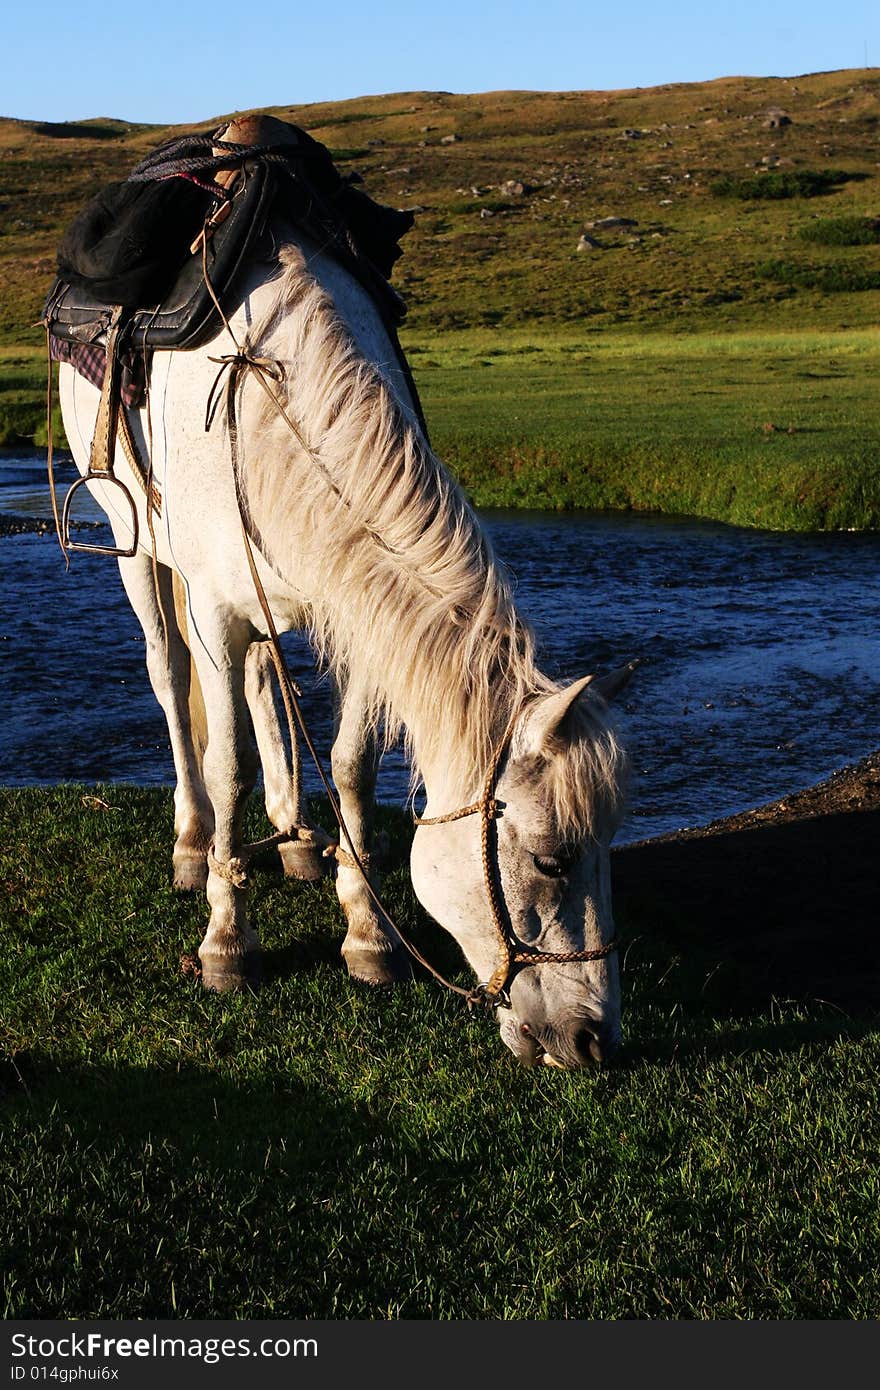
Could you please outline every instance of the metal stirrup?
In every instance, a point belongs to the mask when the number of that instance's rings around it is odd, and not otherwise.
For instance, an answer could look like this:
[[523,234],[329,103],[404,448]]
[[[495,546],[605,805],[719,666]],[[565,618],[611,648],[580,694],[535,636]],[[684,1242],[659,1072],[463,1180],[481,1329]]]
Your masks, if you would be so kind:
[[[118,340],[122,326],[123,306],[115,305],[113,310],[106,341],[106,364],[99,408],[91,448],[87,472],[71,485],[64,500],[61,524],[61,544],[66,551],[76,551],[128,558],[138,553],[139,525],[136,505],[128,488],[113,472],[120,398],[120,365],[118,351]],[[128,505],[132,540],[129,547],[111,546],[72,540],[70,533],[70,516],[72,500],[78,489],[92,481],[111,484],[122,492]]]

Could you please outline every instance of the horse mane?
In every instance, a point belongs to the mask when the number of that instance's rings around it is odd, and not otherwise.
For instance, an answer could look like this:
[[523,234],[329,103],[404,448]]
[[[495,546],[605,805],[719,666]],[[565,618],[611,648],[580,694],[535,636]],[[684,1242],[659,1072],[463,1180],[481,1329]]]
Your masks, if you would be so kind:
[[[509,576],[497,560],[472,508],[377,365],[365,357],[297,246],[284,247],[273,306],[248,336],[253,350],[282,361],[284,406],[298,428],[299,442],[264,393],[250,388],[247,438],[260,441],[244,447],[243,478],[249,507],[272,564],[308,598],[312,643],[337,677],[358,692],[374,730],[383,727],[387,744],[403,735],[416,785],[422,767],[443,765],[450,787],[466,800],[479,788],[494,747],[514,710],[558,688],[536,665],[533,634],[514,609]],[[579,720],[575,763],[551,776],[551,797],[568,831],[589,831],[600,799],[615,800],[622,755],[597,700]]]

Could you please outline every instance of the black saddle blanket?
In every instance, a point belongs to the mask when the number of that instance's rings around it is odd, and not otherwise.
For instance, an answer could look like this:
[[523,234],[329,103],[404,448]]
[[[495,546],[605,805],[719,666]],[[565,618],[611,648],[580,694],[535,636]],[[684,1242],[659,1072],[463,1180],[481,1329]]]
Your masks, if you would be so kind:
[[[58,252],[58,277],[47,300],[43,315],[51,336],[72,344],[66,359],[75,358],[81,345],[97,346],[107,330],[111,305],[123,304],[128,312],[119,351],[139,352],[147,348],[194,348],[220,330],[219,315],[204,280],[201,248],[193,253],[193,244],[208,225],[206,261],[212,287],[227,314],[234,305],[236,284],[243,267],[268,246],[270,215],[278,217],[309,234],[347,266],[369,290],[389,325],[397,324],[406,310],[387,280],[400,253],[399,240],[413,224],[413,215],[377,204],[338,172],[327,149],[298,128],[271,118],[259,118],[270,138],[260,145],[236,145],[222,140],[225,127],[207,136],[187,136],[160,147],[133,170],[127,180],[106,186],[79,214],[64,237]],[[238,170],[239,176],[229,192],[214,179],[221,170]],[[210,218],[220,210],[224,217],[213,227]]]

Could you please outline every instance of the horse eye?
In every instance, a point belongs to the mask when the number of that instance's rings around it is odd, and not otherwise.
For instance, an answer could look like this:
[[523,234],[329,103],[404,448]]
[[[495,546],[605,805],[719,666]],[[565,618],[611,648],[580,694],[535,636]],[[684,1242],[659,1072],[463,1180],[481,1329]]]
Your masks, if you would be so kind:
[[561,877],[570,869],[575,857],[574,853],[566,850],[560,852],[556,855],[548,856],[533,855],[533,862],[540,873],[546,877],[555,878]]

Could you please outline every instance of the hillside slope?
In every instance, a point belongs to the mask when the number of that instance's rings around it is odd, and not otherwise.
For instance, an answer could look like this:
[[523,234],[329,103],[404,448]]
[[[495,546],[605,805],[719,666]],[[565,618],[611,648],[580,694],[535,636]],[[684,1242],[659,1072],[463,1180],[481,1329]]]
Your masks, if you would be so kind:
[[[373,198],[418,212],[394,278],[411,306],[403,331],[435,444],[479,505],[645,509],[711,517],[740,524],[792,529],[880,527],[880,202],[877,187],[880,71],[821,73],[795,79],[736,78],[646,90],[586,93],[405,93],[329,104],[272,108],[328,144],[343,171],[359,175]],[[147,127],[102,118],[64,126],[0,119],[0,447],[45,441],[45,373],[38,320],[62,230],[89,195],[185,127]],[[218,113],[198,129],[212,129],[225,118]]]
[[[271,110],[303,126],[332,149],[342,168],[360,174],[368,191],[382,202],[419,209],[396,279],[410,302],[411,327],[447,329],[527,323],[714,327],[765,322],[769,310],[776,324],[830,328],[875,323],[878,296],[846,284],[869,284],[880,266],[877,246],[821,246],[800,239],[804,225],[819,218],[880,215],[877,187],[880,72],[869,70],[817,74],[795,79],[742,78],[614,92],[446,94],[409,93]],[[22,345],[39,340],[34,323],[51,279],[58,236],[83,201],[109,179],[122,177],[144,152],[189,127],[144,127],[109,118],[57,125],[0,119],[0,274],[0,343]],[[830,170],[854,176],[831,186],[823,197],[716,197],[709,186],[718,179]],[[586,224],[608,217],[631,219],[633,224],[587,231],[597,247],[576,250]],[[821,273],[831,265],[846,268],[836,285]],[[768,278],[766,262],[776,263],[777,278]]]

